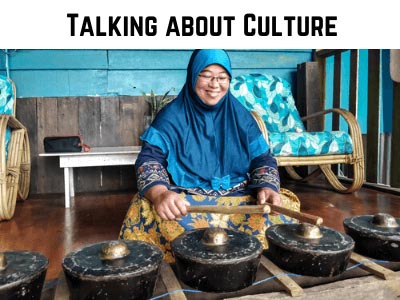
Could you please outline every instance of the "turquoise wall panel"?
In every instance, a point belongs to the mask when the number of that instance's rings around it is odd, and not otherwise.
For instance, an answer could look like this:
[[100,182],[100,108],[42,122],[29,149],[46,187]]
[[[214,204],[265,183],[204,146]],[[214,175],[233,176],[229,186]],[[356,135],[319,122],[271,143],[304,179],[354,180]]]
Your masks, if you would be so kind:
[[[140,70],[133,72],[129,70],[116,70],[108,71],[108,95],[142,95],[143,92],[148,93],[153,90],[155,94],[161,95],[168,91],[172,88],[171,95],[179,93],[185,81],[186,75],[186,69],[182,70]],[[281,77],[293,83],[295,75],[295,71],[291,69],[232,69],[233,76],[238,76],[247,73],[262,73],[273,74]]]
[[[368,77],[368,50],[359,50],[359,75],[358,104],[356,117],[360,125],[362,133],[366,133],[367,123],[367,117]],[[340,108],[349,109],[349,96],[350,88],[349,84],[350,78],[350,51],[346,51],[342,53],[341,76]],[[326,65],[326,108],[333,108],[333,91],[334,69],[334,61],[333,56],[327,58]],[[332,114],[326,115],[326,130],[332,130]],[[341,117],[340,122],[340,130],[347,131],[347,124]]]
[[108,72],[105,70],[69,70],[69,83],[70,91],[69,89],[70,96],[85,95],[103,95],[108,93]]
[[[381,61],[380,80],[381,82],[379,96],[380,94],[380,133],[387,133],[392,131],[392,117],[393,95],[393,84],[390,77],[389,66],[389,62],[390,50],[381,50]],[[358,100],[357,113],[356,117],[360,125],[361,130],[363,134],[367,133],[368,99],[368,49],[359,49],[359,55]],[[347,109],[349,108],[349,92],[350,88],[349,84],[350,78],[350,51],[346,51],[342,53],[341,80],[341,107]],[[331,108],[333,104],[333,71],[334,73],[333,57],[328,57],[326,66],[327,70],[326,93],[326,108]],[[340,130],[348,130],[345,121],[341,120],[340,125]],[[331,129],[331,118],[329,115],[326,119],[326,125],[329,130]]]
[[109,50],[109,69],[116,70],[160,70],[165,69],[170,70],[172,69],[185,70],[187,66],[192,51],[180,50]]
[[26,71],[16,71],[12,70],[10,73],[10,76],[16,85],[18,97],[25,95],[51,97],[57,95],[69,95],[69,91],[70,87],[68,83],[69,81],[68,71],[63,70],[43,71],[38,70]]
[[[334,62],[333,57],[328,57],[326,60],[326,83],[325,81],[326,87],[325,85],[326,93],[325,104],[325,108],[332,108],[333,106],[333,80],[334,76],[333,71]],[[332,130],[332,114],[328,114],[326,115],[325,116],[325,128],[328,132]]]
[[358,97],[357,118],[359,121],[360,127],[363,134],[366,134],[367,130],[367,124],[368,102],[368,50],[362,49],[359,52],[359,68]]
[[142,93],[150,93],[151,89],[156,94],[163,94],[172,88],[174,88],[176,92],[171,92],[172,95],[177,94],[183,85],[186,75],[186,71],[182,70],[153,70],[149,71],[141,70],[133,72],[125,70],[108,71],[108,90],[110,94],[121,95],[142,95]]
[[384,133],[392,132],[392,121],[393,115],[392,117],[393,109],[393,82],[390,76],[390,50],[383,50],[382,53],[382,90],[381,88],[382,98],[381,96],[382,101],[381,106],[382,104],[381,132],[386,132]]
[[[350,86],[350,51],[347,51],[342,54],[342,65],[347,67],[342,67],[341,70],[341,77],[342,85],[340,97],[341,97],[341,106],[346,108],[349,109]],[[344,131],[348,131],[348,126],[346,121],[342,118],[340,118],[339,123],[339,125],[340,129]]]
[[[86,69],[107,69],[108,65],[107,50],[14,50],[8,50],[10,54],[9,57],[9,67],[13,70],[57,70]],[[3,52],[0,69],[4,68],[5,57]]]
[[[15,81],[18,91],[18,97],[53,97],[103,95],[140,95],[145,92],[152,90],[157,94],[163,94],[172,87],[177,94],[185,81],[186,69],[192,50],[15,50],[9,50],[8,62],[4,51],[0,51],[0,74],[6,74],[6,60],[8,64],[10,77]],[[246,73],[266,73],[280,76],[291,82],[295,94],[297,64],[312,60],[313,50],[292,50],[228,50],[232,63],[234,77]]]
[[260,69],[264,68],[268,69],[272,69],[291,68],[296,71],[297,65],[298,64],[303,62],[312,61],[312,54],[311,50],[300,50],[296,51],[280,50],[268,50],[260,51],[262,50],[232,51],[227,50],[231,59],[232,67],[240,69],[245,68],[250,69],[248,68]]
[[107,93],[107,71],[101,70],[82,70],[78,71],[70,70],[35,70],[29,71],[13,70],[9,73],[17,86],[17,97],[50,97],[90,95],[101,95]]
[[[192,50],[110,50],[108,55],[109,59],[109,69],[118,69],[122,70],[129,69],[145,70],[158,69],[178,69],[185,70],[187,66]],[[252,69],[269,68],[273,69],[288,68],[295,68],[298,63],[312,60],[311,50],[257,50],[227,50],[230,57],[233,68],[243,68]]]

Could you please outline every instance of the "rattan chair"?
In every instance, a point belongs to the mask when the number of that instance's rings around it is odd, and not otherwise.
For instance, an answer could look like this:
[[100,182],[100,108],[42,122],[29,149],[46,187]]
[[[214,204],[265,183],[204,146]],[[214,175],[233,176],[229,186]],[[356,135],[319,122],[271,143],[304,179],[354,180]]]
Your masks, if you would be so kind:
[[[301,118],[296,108],[289,83],[280,77],[263,74],[247,74],[231,79],[231,91],[238,100],[251,111],[256,111],[254,115],[270,146],[272,153],[280,167],[284,167],[291,178],[300,181],[310,180],[323,173],[328,181],[335,190],[342,193],[349,193],[359,190],[364,182],[364,155],[360,128],[355,116],[346,110],[335,108],[326,110]],[[333,113],[338,114],[345,120],[348,126],[349,132],[337,131],[307,132],[302,122],[314,118],[320,118]],[[353,172],[353,179],[351,184],[343,184],[332,170],[331,165],[344,164],[352,166]],[[298,166],[319,166],[306,177],[301,177],[294,167]]]
[[[29,194],[30,176],[31,162],[30,153],[29,140],[26,128],[15,118],[16,96],[16,91],[14,83],[8,78],[0,76],[0,89],[1,95],[0,120],[0,221],[4,220],[8,220],[12,218],[14,214],[17,199],[26,200]],[[9,105],[5,109],[4,105]]]

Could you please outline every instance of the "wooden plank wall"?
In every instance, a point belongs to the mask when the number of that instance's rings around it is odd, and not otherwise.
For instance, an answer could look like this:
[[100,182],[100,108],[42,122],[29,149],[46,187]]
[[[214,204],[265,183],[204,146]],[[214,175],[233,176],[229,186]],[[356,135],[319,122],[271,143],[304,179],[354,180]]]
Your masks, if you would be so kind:
[[[117,97],[81,97],[33,98],[18,98],[17,103],[17,118],[27,127],[30,140],[32,165],[30,194],[43,193],[64,193],[63,171],[59,167],[58,157],[39,157],[38,154],[43,152],[43,138],[50,135],[81,134],[84,138],[84,142],[92,146],[121,146],[140,145],[139,135],[144,131],[144,116],[148,114],[148,105],[141,96],[121,96]],[[78,168],[75,172],[75,180],[76,192],[124,190],[136,190],[136,180],[134,174],[133,166],[122,166],[120,167],[108,167]]]

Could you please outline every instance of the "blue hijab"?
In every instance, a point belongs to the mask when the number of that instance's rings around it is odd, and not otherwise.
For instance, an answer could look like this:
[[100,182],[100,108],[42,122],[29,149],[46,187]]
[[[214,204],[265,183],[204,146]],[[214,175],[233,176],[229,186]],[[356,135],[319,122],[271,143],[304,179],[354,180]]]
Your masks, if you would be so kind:
[[178,97],[158,113],[154,121],[147,131],[141,136],[142,140],[160,148],[167,157],[168,165],[167,170],[175,184],[180,187],[191,188],[197,187],[216,190],[230,188],[247,179],[251,161],[256,157],[266,152],[268,147],[255,120],[243,105],[228,91],[222,99],[214,106],[210,106],[202,102],[194,90],[199,73],[206,67],[212,64],[220,64],[232,78],[230,59],[224,50],[207,49],[194,51],[188,64],[186,81]]

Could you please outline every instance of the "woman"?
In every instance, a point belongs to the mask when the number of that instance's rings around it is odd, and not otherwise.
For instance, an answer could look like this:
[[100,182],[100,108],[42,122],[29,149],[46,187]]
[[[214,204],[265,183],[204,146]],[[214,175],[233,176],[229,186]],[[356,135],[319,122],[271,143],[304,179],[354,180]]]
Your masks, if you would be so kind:
[[[229,91],[229,86],[232,75],[230,60],[225,50],[194,50],[188,65],[186,82],[177,98],[160,111],[152,124],[141,137],[144,143],[135,165],[138,181],[139,196],[132,203],[120,232],[120,239],[139,239],[158,244],[165,252],[167,261],[173,261],[170,251],[170,242],[177,236],[186,230],[197,228],[215,226],[244,231],[256,235],[265,245],[264,234],[265,230],[271,223],[271,215],[245,215],[187,214],[188,205],[239,205],[272,203],[276,205],[282,205],[282,200],[279,194],[280,184],[276,161],[271,155],[269,148],[256,122],[250,113]],[[278,222],[291,222],[283,216],[275,216]]]

